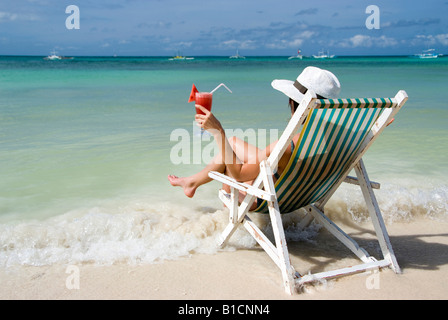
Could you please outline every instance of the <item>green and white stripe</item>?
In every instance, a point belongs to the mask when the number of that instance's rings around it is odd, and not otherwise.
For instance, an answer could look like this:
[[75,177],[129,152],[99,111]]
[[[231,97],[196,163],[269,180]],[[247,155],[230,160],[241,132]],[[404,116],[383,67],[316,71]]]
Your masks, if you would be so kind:
[[[395,106],[391,99],[319,99],[316,103],[316,107],[311,110],[302,129],[301,136],[288,164],[275,185],[279,205],[281,213],[287,213],[316,202],[324,196],[342,177],[355,158],[359,148],[384,108],[389,108]],[[265,200],[255,211],[260,212],[267,212],[267,204]]]

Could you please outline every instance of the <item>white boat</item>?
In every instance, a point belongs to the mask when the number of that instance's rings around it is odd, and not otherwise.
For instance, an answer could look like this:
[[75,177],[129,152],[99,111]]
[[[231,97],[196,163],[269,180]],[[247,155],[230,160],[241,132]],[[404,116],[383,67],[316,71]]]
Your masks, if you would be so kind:
[[424,50],[422,53],[415,55],[419,58],[423,59],[434,58],[438,58],[438,54],[434,53],[435,49],[427,49],[429,50]]
[[56,55],[56,53],[54,50],[50,55],[44,58],[46,60],[70,60],[75,58],[73,57],[65,57]]
[[62,57],[57,55],[56,56],[56,52],[54,50],[50,55],[44,58],[46,60],[62,60]]
[[294,59],[303,59],[303,55],[301,55],[301,50],[299,49],[296,56],[291,56],[288,58],[289,60]]
[[228,58],[233,59],[245,59],[245,57],[240,55],[239,54],[238,49],[236,52],[236,55],[231,56]]
[[329,54],[328,50],[326,54],[323,50],[321,51],[316,55],[313,55],[314,58],[319,59],[323,59],[334,58],[334,55],[329,55]]

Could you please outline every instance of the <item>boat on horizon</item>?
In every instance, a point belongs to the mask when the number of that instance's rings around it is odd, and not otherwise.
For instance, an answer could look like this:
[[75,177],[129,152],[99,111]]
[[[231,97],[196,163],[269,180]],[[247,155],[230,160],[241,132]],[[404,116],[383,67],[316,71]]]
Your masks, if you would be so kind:
[[313,58],[318,59],[327,59],[336,57],[334,55],[330,55],[328,49],[326,54],[323,50],[319,52],[318,53],[317,55],[313,55]]
[[176,60],[192,60],[195,58],[193,57],[188,57],[184,56],[179,53],[177,55],[173,57],[168,59],[169,60],[171,61]]
[[303,59],[303,55],[301,55],[301,51],[300,48],[297,52],[297,55],[295,56],[291,56],[288,58],[289,60],[294,59]]
[[75,59],[72,57],[65,57],[57,55],[55,51],[53,50],[51,54],[49,56],[45,57],[44,56],[44,60],[49,60],[53,61],[58,60],[68,60]]
[[236,54],[232,56],[228,57],[231,59],[245,59],[245,57],[240,55],[239,54],[238,50],[237,48]]
[[170,60],[192,60],[195,58],[193,57],[178,56],[174,56],[174,57],[167,59]]
[[417,57],[421,59],[425,59],[438,58],[439,56],[439,55],[435,53],[435,49],[428,49],[426,50],[425,50],[421,53],[420,54],[416,54]]

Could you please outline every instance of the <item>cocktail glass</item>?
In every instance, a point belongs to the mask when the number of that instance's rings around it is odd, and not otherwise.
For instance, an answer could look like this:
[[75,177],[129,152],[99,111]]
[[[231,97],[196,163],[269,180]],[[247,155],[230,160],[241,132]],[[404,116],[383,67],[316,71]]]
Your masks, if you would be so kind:
[[[191,103],[189,102],[195,101],[195,105],[200,105],[209,111],[211,111],[213,98],[213,94],[219,87],[223,86],[231,93],[233,92],[223,83],[219,85],[214,89],[210,92],[199,92],[194,84],[193,83],[192,88],[188,102]],[[200,110],[200,109],[196,107],[196,114],[200,114],[204,115],[205,113]],[[201,129],[201,133],[203,133],[204,129]]]
[[[196,105],[200,105],[202,106],[210,112],[212,107],[213,93],[205,92],[197,92],[195,95],[195,97]],[[196,107],[196,113],[199,114],[206,114],[200,110],[200,109]]]

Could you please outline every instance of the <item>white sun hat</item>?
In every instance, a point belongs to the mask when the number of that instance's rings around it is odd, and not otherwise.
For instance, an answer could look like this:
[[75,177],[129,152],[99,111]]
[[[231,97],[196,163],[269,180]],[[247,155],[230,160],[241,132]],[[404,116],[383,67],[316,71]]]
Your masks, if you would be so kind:
[[340,91],[340,83],[336,76],[329,71],[318,68],[316,67],[310,66],[305,68],[295,81],[287,80],[273,80],[271,84],[273,88],[284,93],[286,95],[295,101],[299,103],[301,102],[304,96],[309,89],[313,90],[316,94],[318,98],[336,98]]

